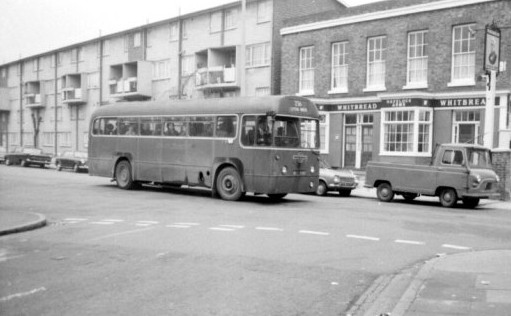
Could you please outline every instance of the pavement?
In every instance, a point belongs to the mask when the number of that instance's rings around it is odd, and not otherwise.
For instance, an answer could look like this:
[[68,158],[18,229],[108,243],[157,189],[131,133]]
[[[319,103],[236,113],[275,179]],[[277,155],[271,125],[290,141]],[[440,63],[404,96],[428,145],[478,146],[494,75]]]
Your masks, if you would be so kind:
[[[460,315],[511,316],[511,250],[487,250],[466,252],[449,255],[438,255],[434,258],[407,268],[390,275],[381,275],[351,307],[345,316],[425,316]],[[0,211],[0,236],[22,232],[46,226],[46,219],[44,215],[32,212],[12,211]],[[482,202],[481,206],[485,206],[511,211],[511,202],[490,200]],[[375,190],[361,186],[352,192],[354,196],[371,197],[376,197]]]

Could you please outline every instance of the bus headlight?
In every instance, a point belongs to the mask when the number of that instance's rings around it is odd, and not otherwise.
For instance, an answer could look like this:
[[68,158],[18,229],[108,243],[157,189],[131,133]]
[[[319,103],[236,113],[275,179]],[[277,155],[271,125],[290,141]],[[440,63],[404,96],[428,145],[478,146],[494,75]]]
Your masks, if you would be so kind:
[[312,174],[315,173],[315,167],[313,166],[311,166],[310,171]]
[[498,175],[496,175],[496,182],[500,182],[500,179]]
[[285,166],[283,166],[281,170],[282,174],[285,174],[283,175],[287,174],[287,167]]
[[309,185],[311,189],[312,188],[314,187],[314,182],[311,181]]
[[474,188],[478,187],[481,181],[481,179],[480,175],[472,175],[471,178],[471,186]]
[[340,181],[341,181],[339,176],[335,175],[337,176],[334,176],[334,180],[333,178],[334,183],[340,183]]

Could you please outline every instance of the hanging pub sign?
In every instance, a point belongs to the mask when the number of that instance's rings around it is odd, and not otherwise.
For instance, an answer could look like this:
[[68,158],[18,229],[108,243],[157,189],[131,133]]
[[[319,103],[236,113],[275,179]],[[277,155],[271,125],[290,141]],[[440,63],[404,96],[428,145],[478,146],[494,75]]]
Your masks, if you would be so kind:
[[500,46],[501,32],[499,28],[498,28],[493,24],[486,26],[485,37],[485,46],[484,53],[485,51],[484,60],[484,70],[489,72],[494,71],[499,72],[500,50]]

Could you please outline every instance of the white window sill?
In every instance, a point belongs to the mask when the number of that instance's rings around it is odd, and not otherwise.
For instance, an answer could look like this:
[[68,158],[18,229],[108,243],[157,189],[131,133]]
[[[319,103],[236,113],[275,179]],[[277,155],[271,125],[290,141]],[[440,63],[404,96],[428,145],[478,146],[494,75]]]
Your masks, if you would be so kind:
[[475,80],[466,80],[464,81],[456,81],[454,82],[452,81],[447,84],[448,87],[453,87],[470,86],[475,86],[476,84]]
[[402,87],[404,88],[401,89],[405,90],[412,89],[426,89],[428,88],[428,84],[426,83],[418,83],[416,84],[408,84]]
[[426,153],[420,152],[422,153],[414,152],[382,152],[381,151],[380,156],[394,156],[413,157],[431,157],[431,153]]
[[296,96],[312,96],[314,95],[314,91],[303,91],[296,93]]
[[370,87],[367,87],[363,89],[363,92],[379,92],[386,91],[386,87],[384,86],[374,86]]
[[348,89],[333,89],[335,90],[330,90],[326,93],[331,94],[343,94],[348,93]]

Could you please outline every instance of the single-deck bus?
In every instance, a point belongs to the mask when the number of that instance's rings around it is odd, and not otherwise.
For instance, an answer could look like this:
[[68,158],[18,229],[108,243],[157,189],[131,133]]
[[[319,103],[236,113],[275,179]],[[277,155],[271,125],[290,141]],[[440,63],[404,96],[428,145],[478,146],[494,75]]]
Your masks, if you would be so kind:
[[266,195],[277,200],[289,193],[299,193],[314,192],[318,184],[319,126],[319,115],[315,106],[308,99],[292,96],[268,96],[264,97],[207,99],[180,101],[153,101],[117,103],[100,107],[92,114],[89,139],[89,175],[111,177],[121,189],[132,189],[144,183],[150,183],[173,186],[187,185],[211,188],[213,193],[226,200],[238,200],[247,192]]

